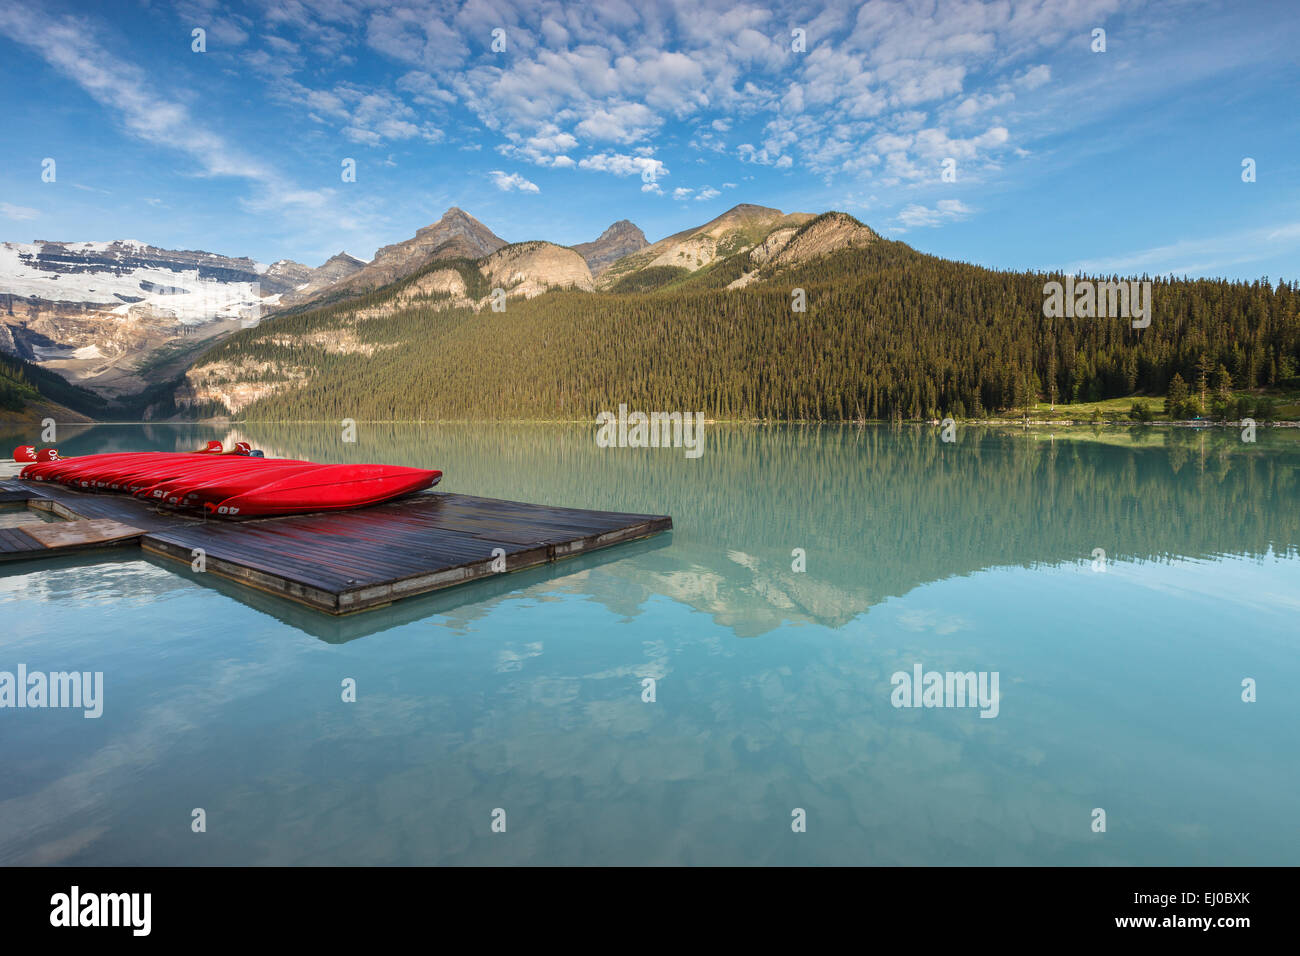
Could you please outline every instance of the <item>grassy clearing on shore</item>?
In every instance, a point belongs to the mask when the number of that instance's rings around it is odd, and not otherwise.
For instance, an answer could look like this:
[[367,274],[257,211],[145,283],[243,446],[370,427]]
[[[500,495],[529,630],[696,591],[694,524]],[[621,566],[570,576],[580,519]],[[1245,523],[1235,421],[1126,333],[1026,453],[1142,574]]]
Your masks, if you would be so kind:
[[[1166,398],[1162,396],[1131,395],[1127,397],[1069,404],[1059,403],[1054,406],[1041,401],[1030,407],[1028,418],[1039,421],[1131,422],[1130,412],[1136,402],[1146,403],[1154,421],[1169,421],[1166,409]],[[1294,421],[1300,418],[1300,390],[1233,390],[1233,401],[1245,399],[1253,403],[1262,398],[1271,399],[1275,405],[1271,421]],[[990,420],[1018,421],[1026,417],[1024,410],[1018,409],[990,416]]]

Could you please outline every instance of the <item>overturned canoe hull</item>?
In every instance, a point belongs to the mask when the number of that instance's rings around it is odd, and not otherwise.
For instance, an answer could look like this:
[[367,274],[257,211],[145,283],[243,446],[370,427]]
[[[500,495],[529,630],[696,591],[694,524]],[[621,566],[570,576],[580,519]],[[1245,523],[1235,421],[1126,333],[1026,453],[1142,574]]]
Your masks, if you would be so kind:
[[441,479],[441,472],[379,465],[335,465],[298,473],[227,498],[219,503],[204,505],[209,512],[224,516],[238,517],[281,515],[315,511],[333,511],[379,503],[431,487]]
[[115,453],[32,463],[22,470],[21,478],[56,482],[84,491],[101,491],[133,494],[156,504],[177,508],[195,508],[223,518],[242,518],[342,510],[380,503],[433,487],[442,477],[441,471],[372,464],[329,465],[295,460],[179,453]]

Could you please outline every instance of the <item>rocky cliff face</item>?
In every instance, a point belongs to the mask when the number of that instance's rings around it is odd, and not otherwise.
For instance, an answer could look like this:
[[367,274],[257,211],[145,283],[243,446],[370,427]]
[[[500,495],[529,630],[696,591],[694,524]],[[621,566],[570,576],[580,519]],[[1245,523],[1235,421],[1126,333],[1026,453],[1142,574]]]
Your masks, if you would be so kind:
[[508,299],[516,297],[531,298],[552,289],[593,290],[593,280],[584,260],[572,249],[541,241],[535,241],[506,246],[476,262],[473,267],[486,281],[487,295],[480,295],[484,283],[473,282],[479,291],[472,291],[459,267],[431,268],[397,288],[379,301],[346,313],[350,322],[383,317],[417,306],[437,310],[456,308],[486,309],[492,305],[492,289],[502,289]]
[[507,244],[476,219],[458,208],[452,206],[437,222],[420,229],[412,239],[380,248],[372,261],[363,268],[337,282],[324,287],[306,298],[334,299],[361,294],[399,280],[415,272],[430,262],[442,259],[463,258],[477,260],[494,252]]
[[697,271],[720,259],[754,248],[776,229],[783,228],[795,229],[814,218],[813,214],[799,213],[786,214],[778,209],[742,203],[704,225],[685,230],[654,243],[611,264],[600,274],[598,288],[610,288],[621,280],[646,269],[665,267]]
[[626,256],[637,252],[650,244],[640,229],[628,220],[619,220],[607,228],[595,241],[579,244],[571,247],[584,258],[593,276],[597,277],[616,261]]
[[573,249],[538,241],[507,246],[482,261],[478,267],[492,288],[502,288],[506,294],[531,298],[548,290],[564,288],[593,291],[592,275],[583,257]]
[[263,275],[264,283],[276,285],[278,292],[287,292],[311,280],[316,271],[305,265],[289,260],[280,260],[267,267]]
[[866,246],[879,238],[875,232],[847,214],[832,212],[820,216],[797,229],[785,228],[776,230],[749,252],[750,270],[728,285],[728,289],[737,289],[770,276],[781,268],[799,264],[842,249]]
[[338,281],[348,277],[362,270],[368,264],[342,251],[333,256],[311,274],[311,281]]
[[[277,332],[274,321],[261,325],[255,335],[259,343],[307,345],[334,354],[373,355],[378,349],[403,347],[393,344],[378,346],[362,341],[355,331],[358,324],[415,308],[438,310],[454,308],[489,309],[493,301],[492,290],[501,289],[508,299],[534,297],[553,289],[593,291],[593,278],[583,258],[577,251],[548,242],[533,241],[503,247],[470,266],[462,264],[441,268],[434,265],[370,303],[337,313],[330,328],[314,334],[289,337]],[[229,358],[214,356],[189,368],[174,400],[179,407],[217,403],[236,414],[254,401],[279,391],[296,387],[315,373],[315,369],[240,356]],[[484,281],[480,282],[469,272],[474,289],[460,270],[476,270]]]
[[[291,290],[282,294],[278,304],[282,306],[291,306],[307,301],[329,288],[345,281],[364,269],[367,263],[349,255],[345,252],[340,252],[328,260],[320,267],[314,270],[307,269],[302,277],[293,282]],[[273,270],[281,263],[277,263]]]
[[387,299],[377,304],[363,309],[359,308],[349,314],[358,320],[384,317],[414,306],[425,305],[435,308],[473,307],[477,304],[469,297],[467,284],[459,271],[451,267],[428,272],[408,284]]

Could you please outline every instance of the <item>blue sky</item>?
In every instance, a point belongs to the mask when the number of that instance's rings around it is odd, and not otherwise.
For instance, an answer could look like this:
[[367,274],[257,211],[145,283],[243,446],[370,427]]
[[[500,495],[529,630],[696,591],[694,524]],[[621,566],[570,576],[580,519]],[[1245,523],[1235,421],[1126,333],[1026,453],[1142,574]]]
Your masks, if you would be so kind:
[[[810,212],[840,209],[924,251],[996,267],[1300,279],[1300,3],[1049,0],[839,3],[587,2],[295,0],[64,3],[0,0],[0,121],[0,241],[133,239],[161,246],[318,264],[341,248],[364,259],[459,205],[511,242],[540,237],[568,244],[592,239],[615,219],[630,218],[653,240],[712,218],[740,201]],[[340,179],[344,159],[356,160],[356,183]],[[1256,182],[1242,182],[1242,160],[1255,159]],[[192,51],[194,28],[206,30],[206,53]],[[45,157],[56,160],[55,182],[40,179]],[[1095,29],[1105,30],[1106,52],[1093,52]],[[504,31],[505,50],[493,51],[493,30]],[[955,160],[955,182],[942,178],[948,158]],[[804,30],[805,50],[793,50],[795,29]]]

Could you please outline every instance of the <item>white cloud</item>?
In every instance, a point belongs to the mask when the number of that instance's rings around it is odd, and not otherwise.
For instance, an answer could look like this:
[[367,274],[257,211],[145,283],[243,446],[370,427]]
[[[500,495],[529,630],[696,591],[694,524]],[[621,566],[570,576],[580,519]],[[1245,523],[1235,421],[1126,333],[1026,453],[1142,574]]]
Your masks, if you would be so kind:
[[[388,229],[386,209],[372,194],[338,185],[304,188],[254,150],[265,145],[262,139],[224,131],[231,111],[215,107],[176,81],[180,74],[152,75],[150,57],[131,59],[116,52],[116,35],[93,15],[61,16],[0,1],[0,34],[31,48],[52,67],[70,79],[133,139],[174,152],[186,161],[175,165],[177,175],[185,177],[220,177],[246,181],[249,189],[234,200],[237,210],[263,218],[274,226],[278,241],[301,248],[337,250],[341,237],[351,246],[377,245]],[[333,91],[324,91],[320,107],[344,106],[358,141],[410,133],[408,122],[428,141],[442,135],[405,114],[393,115],[390,108],[401,100],[387,91],[358,91],[353,103]],[[268,25],[258,25],[258,34],[290,22],[307,34],[295,38],[304,50],[318,54],[327,49],[333,61],[344,64],[342,33],[331,27],[313,28],[312,17],[280,17],[277,8],[267,11]],[[228,59],[227,71],[247,65],[241,57]],[[209,51],[218,33],[209,31]],[[219,53],[211,65],[221,71]],[[237,40],[232,31],[225,43]]]
[[787,168],[793,164],[789,156],[779,154],[779,150],[770,149],[767,145],[760,149],[756,149],[752,144],[744,143],[737,147],[737,154],[741,162],[760,165],[772,165],[778,168]]
[[1028,89],[1035,89],[1048,83],[1051,78],[1051,70],[1049,66],[1041,64],[1028,69],[1016,77],[1016,83]]
[[683,200],[688,198],[694,191],[692,188],[681,187],[674,189],[671,197],[675,200]]
[[576,131],[586,138],[597,141],[611,141],[624,145],[645,140],[663,122],[646,105],[638,103],[621,103],[610,107],[597,109],[576,125]]
[[334,122],[347,140],[369,146],[418,138],[430,143],[438,143],[445,137],[442,131],[419,114],[398,96],[385,90],[368,88],[346,83],[339,84],[330,89],[311,89],[289,78],[282,78],[271,83],[272,94],[283,100],[305,108],[309,117],[319,122]]
[[398,90],[408,93],[416,104],[435,107],[454,104],[456,100],[455,94],[439,85],[431,75],[422,71],[411,71],[399,78],[395,85]]
[[571,134],[562,130],[553,123],[546,123],[535,134],[526,137],[512,131],[505,133],[510,141],[496,148],[499,152],[512,158],[524,160],[542,166],[558,167],[573,166],[573,161],[563,153],[578,146],[578,140]]
[[[119,120],[129,136],[186,155],[193,165],[183,172],[196,177],[227,177],[246,180],[253,185],[251,193],[238,199],[239,207],[250,213],[292,220],[299,229],[328,228],[336,238],[340,230],[360,228],[361,219],[340,208],[340,194],[333,188],[303,189],[275,168],[207,126],[184,103],[185,91],[177,91],[173,97],[159,91],[168,87],[150,78],[141,66],[118,58],[105,48],[89,21],[71,17],[52,17],[10,5],[0,6],[0,32],[36,50],[52,67],[69,77],[88,95]],[[360,216],[373,219],[377,213],[369,209]]]
[[498,189],[508,192],[513,190],[522,192],[537,193],[541,191],[537,185],[516,173],[508,174],[500,170],[493,170],[489,174]]
[[720,195],[720,191],[706,185],[695,198],[696,201],[706,201]]
[[660,160],[649,156],[636,156],[614,153],[602,153],[586,157],[578,162],[578,167],[587,170],[607,172],[620,176],[639,175],[652,181],[668,175],[668,170]]
[[289,56],[296,55],[299,51],[298,45],[282,38],[275,36],[267,36],[262,39],[266,44],[279,54]]
[[[927,126],[949,136],[945,123],[965,125],[1047,84],[1052,76],[1044,58],[1117,9],[1121,0],[1036,0],[1032,3],[948,0],[942,5],[871,2],[801,10],[798,21],[808,30],[809,52],[795,56],[789,48],[788,10],[757,5],[597,4],[577,5],[545,0],[528,7],[503,0],[471,0],[458,8],[438,0],[404,0],[382,5],[357,0],[287,0],[267,16],[272,26],[303,30],[298,46],[331,45],[334,31],[362,22],[367,45],[406,68],[396,86],[416,103],[439,111],[456,100],[477,116],[482,127],[500,135],[502,155],[541,166],[561,166],[583,146],[599,151],[608,143],[625,149],[660,136],[671,117],[691,122],[690,147],[706,153],[732,153],[723,137],[755,115],[806,123],[773,130],[739,148],[741,161],[787,169],[798,163],[823,177],[882,178],[882,185],[905,185],[931,178],[934,134],[920,135]],[[991,170],[1003,154],[1013,155],[1008,122],[1005,140],[951,137],[975,151],[949,154]],[[347,135],[362,143],[417,134],[400,122],[422,123],[397,111],[387,131],[365,121],[346,123]],[[508,29],[509,56],[490,54],[486,39],[496,25]],[[884,134],[908,137],[890,151],[870,141]]]
[[972,118],[979,113],[987,110],[1012,103],[1016,96],[1010,91],[1004,91],[997,94],[985,93],[975,94],[967,97],[963,100],[950,112],[955,119],[967,120]]
[[[450,23],[445,11],[432,4],[393,3],[370,13],[364,27],[366,42],[373,49],[398,61],[414,67],[455,69],[464,63],[468,51],[464,36]],[[301,29],[316,33],[322,43],[329,45],[333,29],[321,21],[334,20],[349,29],[366,16],[366,12],[345,2],[305,3],[289,0],[285,3],[273,5],[268,17],[288,19]]]
[[9,203],[0,203],[0,214],[9,219],[16,221],[27,221],[36,219],[40,216],[40,212],[32,208],[14,205]]
[[936,227],[946,222],[964,219],[974,211],[959,200],[953,199],[945,199],[937,202],[933,209],[918,203],[908,204],[893,221],[897,224],[895,231],[901,232],[911,228]]
[[70,17],[61,18],[11,5],[0,7],[0,32],[34,49],[52,66],[69,77],[102,106],[118,115],[126,129],[133,135],[148,142],[181,151],[191,158],[202,175],[243,177],[258,180],[270,179],[271,170],[198,122],[181,102],[163,96],[138,65],[120,59],[103,49],[84,22]]
[[724,139],[709,129],[702,129],[697,131],[688,144],[690,148],[701,151],[709,151],[721,154],[727,152],[727,145]]

